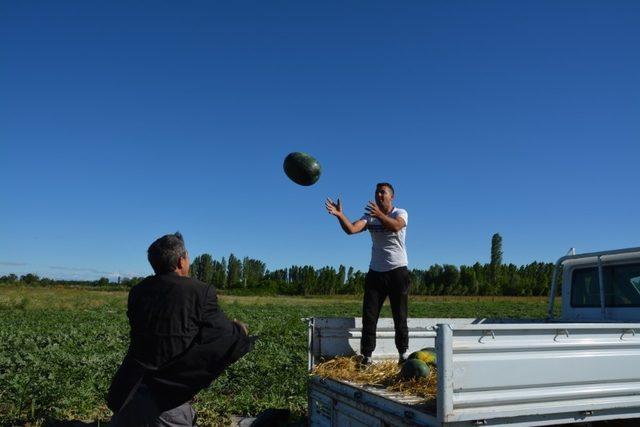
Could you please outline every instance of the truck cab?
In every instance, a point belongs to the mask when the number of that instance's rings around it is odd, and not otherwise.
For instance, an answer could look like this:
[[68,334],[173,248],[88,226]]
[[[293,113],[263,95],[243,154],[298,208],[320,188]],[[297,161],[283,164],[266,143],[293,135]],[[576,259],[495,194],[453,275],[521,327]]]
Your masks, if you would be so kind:
[[556,264],[550,299],[549,313],[552,318],[556,280],[561,270],[562,278],[562,313],[558,321],[565,322],[621,322],[640,321],[640,248],[631,248],[627,249],[572,255],[560,258]]

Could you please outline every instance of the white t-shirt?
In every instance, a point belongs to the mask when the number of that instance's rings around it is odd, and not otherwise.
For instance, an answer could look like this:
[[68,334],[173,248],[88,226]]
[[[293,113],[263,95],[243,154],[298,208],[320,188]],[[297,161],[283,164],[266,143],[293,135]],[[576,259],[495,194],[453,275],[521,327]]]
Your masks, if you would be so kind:
[[405,244],[406,225],[408,225],[408,214],[406,210],[393,207],[395,208],[387,215],[394,219],[398,217],[403,218],[405,222],[405,226],[397,232],[390,231],[383,226],[379,219],[366,214],[361,219],[367,221],[366,227],[370,232],[372,240],[372,252],[371,256],[370,269],[379,272],[383,272],[408,265],[406,249]]

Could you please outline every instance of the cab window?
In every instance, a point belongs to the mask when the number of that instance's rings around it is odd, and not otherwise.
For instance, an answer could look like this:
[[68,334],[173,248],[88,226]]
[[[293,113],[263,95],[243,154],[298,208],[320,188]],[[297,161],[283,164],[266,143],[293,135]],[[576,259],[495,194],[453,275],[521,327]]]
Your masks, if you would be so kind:
[[572,273],[571,290],[571,303],[572,307],[600,307],[600,299],[598,275],[598,268],[581,268],[579,269],[574,269]]
[[[605,297],[605,305],[608,307],[636,307],[640,306],[640,264],[626,264],[628,265],[607,266],[603,267],[603,274]],[[575,307],[600,307],[600,293],[597,267],[584,268],[576,269],[572,272],[571,306]]]

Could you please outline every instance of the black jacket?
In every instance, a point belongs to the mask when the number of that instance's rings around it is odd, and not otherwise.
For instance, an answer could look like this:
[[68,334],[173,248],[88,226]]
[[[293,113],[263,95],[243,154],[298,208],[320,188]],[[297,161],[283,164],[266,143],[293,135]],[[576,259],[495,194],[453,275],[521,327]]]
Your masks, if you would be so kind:
[[115,412],[121,408],[138,383],[142,382],[148,386],[156,402],[161,410],[171,409],[188,401],[199,391],[206,387],[230,365],[252,349],[253,340],[245,335],[237,324],[229,320],[218,305],[215,287],[191,278],[178,276],[175,272],[148,277],[130,290],[127,313],[131,329],[130,336],[130,346],[122,364],[113,378],[107,398],[108,407]]

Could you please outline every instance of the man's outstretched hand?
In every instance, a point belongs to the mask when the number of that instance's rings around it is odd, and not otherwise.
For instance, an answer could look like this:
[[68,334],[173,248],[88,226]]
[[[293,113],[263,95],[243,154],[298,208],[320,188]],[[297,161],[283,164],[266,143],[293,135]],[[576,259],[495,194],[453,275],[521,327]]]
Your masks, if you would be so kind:
[[335,216],[339,216],[342,212],[342,207],[340,198],[337,199],[337,202],[334,202],[331,198],[327,197],[325,204],[328,213]]

